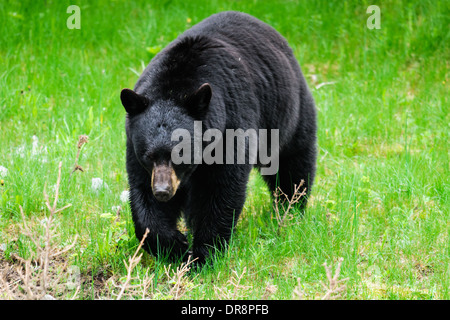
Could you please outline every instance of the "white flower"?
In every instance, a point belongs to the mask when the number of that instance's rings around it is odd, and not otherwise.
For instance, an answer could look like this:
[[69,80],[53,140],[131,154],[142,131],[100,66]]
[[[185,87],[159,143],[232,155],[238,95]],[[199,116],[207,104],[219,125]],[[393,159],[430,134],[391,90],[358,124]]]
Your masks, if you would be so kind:
[[108,185],[100,178],[92,178],[91,184],[91,188],[94,192],[98,193],[100,190],[101,189],[108,189]]
[[26,146],[22,145],[18,147],[17,146],[16,153],[20,158],[24,158],[25,156],[25,147]]
[[130,191],[126,190],[122,192],[120,196],[120,200],[123,202],[125,202],[129,201],[129,192]]
[[[30,156],[37,158],[43,154],[47,154],[48,153],[47,146],[40,146],[39,143],[39,138],[35,135],[34,134],[31,138],[32,142],[31,143],[31,150],[29,153]],[[20,158],[24,158],[27,154],[27,149],[28,151],[30,147],[29,144],[25,144],[20,146],[16,148],[16,153]],[[45,163],[49,160],[44,155],[41,159],[42,162]]]
[[2,166],[0,166],[0,177],[3,178],[7,176],[8,170],[8,169]]
[[39,154],[39,140],[37,136],[35,135],[33,135],[32,138],[32,148],[31,155],[33,155],[34,156]]
[[[32,139],[32,146],[31,155],[33,156],[37,156],[43,153],[46,154],[48,153],[47,148],[46,146],[40,147],[39,146],[39,140],[37,136],[33,134]],[[47,161],[47,159],[45,156],[40,160],[44,163],[48,162]]]

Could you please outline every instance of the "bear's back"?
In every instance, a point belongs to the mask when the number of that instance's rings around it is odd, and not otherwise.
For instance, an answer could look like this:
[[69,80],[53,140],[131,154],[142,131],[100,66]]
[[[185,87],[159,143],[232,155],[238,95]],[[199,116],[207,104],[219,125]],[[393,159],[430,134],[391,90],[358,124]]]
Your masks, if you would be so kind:
[[202,21],[185,32],[179,38],[180,40],[185,37],[202,36],[223,41],[236,47],[242,53],[250,52],[254,53],[254,51],[261,52],[264,48],[273,50],[274,48],[277,52],[281,52],[288,56],[293,58],[292,50],[286,41],[276,29],[248,14],[236,11],[225,11],[213,15]]
[[208,82],[213,86],[213,99],[220,97],[223,101],[211,106],[214,110],[209,114],[234,114],[240,116],[227,119],[227,124],[242,128],[255,126],[261,128],[279,128],[282,123],[284,128],[280,134],[280,140],[284,140],[284,135],[290,135],[298,123],[300,108],[299,100],[302,92],[307,92],[306,85],[297,61],[286,40],[271,26],[247,14],[233,11],[226,11],[211,16],[184,32],[154,57],[136,84],[135,91],[148,97],[152,100],[172,100],[180,103],[203,83]]
[[204,79],[221,77],[222,81],[231,80],[235,83],[240,80],[247,84],[254,83],[257,96],[263,96],[270,91],[273,95],[278,86],[282,89],[287,87],[298,86],[301,72],[297,61],[287,41],[271,26],[245,13],[234,11],[226,11],[212,15],[184,32],[154,57],[136,84],[135,89],[139,94],[150,90],[154,97],[175,87],[179,93],[186,90],[192,90],[190,83],[198,84],[196,79]]

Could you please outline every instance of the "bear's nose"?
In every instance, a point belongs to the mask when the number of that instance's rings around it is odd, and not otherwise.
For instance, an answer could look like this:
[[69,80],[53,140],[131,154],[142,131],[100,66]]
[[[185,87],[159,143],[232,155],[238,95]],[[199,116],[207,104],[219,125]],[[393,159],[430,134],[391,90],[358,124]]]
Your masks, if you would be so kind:
[[171,189],[169,185],[165,185],[167,186],[155,186],[153,191],[155,198],[159,201],[165,202],[169,200],[172,196],[172,193],[170,189]]
[[179,182],[173,169],[170,163],[166,164],[154,165],[152,172],[151,185],[153,193],[155,197],[158,201],[165,202],[171,199],[174,195],[177,189]]

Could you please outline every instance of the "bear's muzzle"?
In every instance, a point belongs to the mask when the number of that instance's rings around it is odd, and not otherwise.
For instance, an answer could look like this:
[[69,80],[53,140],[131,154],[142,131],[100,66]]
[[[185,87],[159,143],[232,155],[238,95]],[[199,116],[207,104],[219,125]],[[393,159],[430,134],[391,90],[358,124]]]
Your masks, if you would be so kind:
[[165,202],[169,201],[175,194],[180,183],[180,181],[170,163],[166,164],[153,165],[151,183],[152,191],[155,197],[158,201]]

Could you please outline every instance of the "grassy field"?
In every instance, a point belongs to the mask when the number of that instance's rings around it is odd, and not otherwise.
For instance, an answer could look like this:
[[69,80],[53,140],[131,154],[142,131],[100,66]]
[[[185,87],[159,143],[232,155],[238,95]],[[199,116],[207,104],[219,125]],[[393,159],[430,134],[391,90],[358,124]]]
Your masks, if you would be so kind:
[[[293,299],[322,299],[329,287],[324,262],[334,271],[340,260],[341,299],[450,299],[449,128],[450,1],[383,1],[378,4],[381,10],[381,29],[367,29],[367,7],[374,1],[77,1],[81,11],[81,29],[66,28],[68,1],[0,1],[0,276],[0,299],[20,297],[28,290],[17,268],[26,275],[26,265],[32,266],[29,277],[37,287],[45,265],[49,284],[44,292],[58,299],[140,298],[165,299]],[[294,50],[317,102],[319,155],[317,178],[307,212],[303,218],[296,214],[281,228],[276,220],[269,192],[258,173],[251,174],[246,205],[228,251],[216,259],[214,268],[205,268],[195,277],[144,254],[127,278],[127,265],[138,246],[128,205],[120,196],[126,189],[124,111],[119,99],[120,89],[134,85],[139,75],[154,55],[184,30],[212,14],[224,10],[237,10],[249,13],[270,24],[286,37]],[[72,206],[54,214],[50,230],[55,237],[46,245],[45,228],[50,219],[43,192],[45,187],[52,203],[55,194],[59,161],[62,168],[58,207]],[[82,147],[78,161],[83,170],[72,173],[79,135],[87,135],[90,141]],[[39,247],[65,251],[39,264]],[[105,183],[96,189],[91,182],[98,177]],[[333,288],[332,297],[336,297],[340,288]]]

